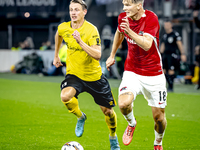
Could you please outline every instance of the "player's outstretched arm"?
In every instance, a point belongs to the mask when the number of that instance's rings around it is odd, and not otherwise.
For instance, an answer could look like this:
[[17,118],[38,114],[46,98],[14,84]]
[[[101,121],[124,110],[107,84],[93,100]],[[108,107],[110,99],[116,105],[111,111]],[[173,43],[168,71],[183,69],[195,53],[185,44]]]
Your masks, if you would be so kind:
[[106,62],[106,66],[108,71],[110,71],[110,66],[112,66],[115,62],[115,55],[120,45],[124,39],[124,34],[119,32],[117,29],[114,37],[113,45],[112,46],[112,50],[110,55]]
[[76,29],[72,35],[76,41],[86,53],[92,57],[97,60],[100,60],[101,56],[101,46],[99,45],[94,45],[90,46],[86,44],[86,43],[81,40],[80,34]]
[[61,63],[58,53],[59,54],[60,47],[62,43],[63,39],[61,36],[59,36],[58,30],[55,35],[55,51],[53,65],[57,67],[57,68],[64,65]]

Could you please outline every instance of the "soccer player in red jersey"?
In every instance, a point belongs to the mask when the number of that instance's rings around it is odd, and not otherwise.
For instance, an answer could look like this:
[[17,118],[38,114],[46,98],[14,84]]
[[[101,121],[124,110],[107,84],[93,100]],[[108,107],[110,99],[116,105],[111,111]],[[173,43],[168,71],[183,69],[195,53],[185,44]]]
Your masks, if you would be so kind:
[[156,14],[148,10],[144,10],[143,6],[144,0],[123,0],[123,9],[125,12],[121,13],[118,18],[118,27],[115,34],[111,53],[106,63],[107,69],[115,63],[115,55],[117,50],[119,46],[125,38],[127,42],[128,46],[128,52],[126,60],[125,65],[122,81],[119,88],[119,94],[118,101],[119,107],[121,111],[128,123],[128,126],[125,131],[123,137],[123,141],[124,145],[129,145],[132,140],[133,133],[137,124],[133,112],[133,102],[138,94],[143,94],[149,105],[152,109],[153,117],[155,124],[154,128],[155,132],[155,136],[154,147],[155,150],[162,150],[162,141],[166,125],[165,110],[167,94],[166,85],[166,80],[163,71],[162,67],[161,56],[159,52],[159,32],[160,26]]

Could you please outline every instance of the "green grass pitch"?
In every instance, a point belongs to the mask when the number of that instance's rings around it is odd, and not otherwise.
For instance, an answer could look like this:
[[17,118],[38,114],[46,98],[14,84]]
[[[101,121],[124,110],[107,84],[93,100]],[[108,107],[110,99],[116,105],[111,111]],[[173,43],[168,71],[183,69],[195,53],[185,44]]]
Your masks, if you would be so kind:
[[[36,75],[18,75],[1,73],[0,76],[0,150],[60,150],[63,144],[69,141],[77,141],[83,146],[85,150],[109,150],[109,132],[105,122],[105,118],[98,105],[95,104],[92,97],[86,93],[82,93],[79,97],[79,102],[81,110],[86,113],[88,118],[85,125],[85,130],[83,136],[79,138],[75,136],[75,127],[77,120],[73,114],[70,114],[60,100],[60,83],[63,79],[63,77],[40,77]],[[194,91],[194,85],[188,85],[180,84],[175,86],[175,93],[168,93],[168,98],[166,110],[167,126],[163,142],[164,150],[168,150],[172,149],[177,150],[200,150],[200,91]],[[138,123],[134,135],[132,143],[128,146],[124,146],[122,142],[122,136],[127,124],[127,123],[120,112],[118,106],[114,107],[118,117],[118,124],[117,133],[120,145],[122,150],[153,150],[154,132],[154,124],[151,109],[142,95],[137,97],[136,101],[134,103],[134,113]],[[117,101],[118,92],[117,91],[120,81],[109,79],[114,96]]]

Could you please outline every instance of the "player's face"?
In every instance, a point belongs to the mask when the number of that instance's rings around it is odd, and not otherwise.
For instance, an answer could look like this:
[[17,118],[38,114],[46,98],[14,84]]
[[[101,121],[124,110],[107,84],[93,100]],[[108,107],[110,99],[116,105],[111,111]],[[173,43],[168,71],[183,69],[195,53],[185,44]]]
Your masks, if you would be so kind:
[[199,55],[200,53],[200,47],[198,46],[196,46],[195,49],[195,55]]
[[79,21],[84,20],[84,18],[86,14],[87,10],[85,9],[84,11],[81,4],[77,3],[71,3],[69,7],[70,17],[72,22],[76,22]]
[[132,0],[123,0],[123,2],[122,2],[124,6],[123,5],[123,9],[126,13],[127,17],[134,18],[134,17],[138,12],[141,6],[141,3],[132,3]]
[[164,28],[165,30],[169,30],[172,29],[172,25],[171,22],[164,22]]

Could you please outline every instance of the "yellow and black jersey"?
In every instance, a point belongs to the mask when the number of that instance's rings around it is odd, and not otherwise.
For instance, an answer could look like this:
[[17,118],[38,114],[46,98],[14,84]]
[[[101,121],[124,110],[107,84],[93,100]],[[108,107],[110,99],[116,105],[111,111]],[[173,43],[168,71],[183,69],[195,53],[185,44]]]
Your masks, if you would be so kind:
[[76,29],[71,28],[71,21],[61,23],[58,27],[58,31],[59,35],[63,37],[63,38],[66,43],[68,50],[67,48],[66,69],[66,74],[70,74],[75,75],[81,79],[85,81],[96,81],[100,79],[102,74],[101,66],[100,65],[99,61],[88,55],[75,40],[72,35],[75,30],[77,30],[80,34],[82,41],[86,43],[86,44],[90,46],[95,45],[100,45],[101,43],[99,34],[97,28],[93,25],[87,21],[85,20],[83,24],[80,28]]

